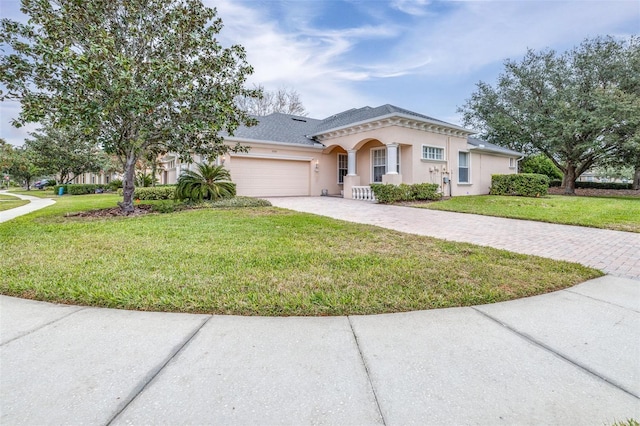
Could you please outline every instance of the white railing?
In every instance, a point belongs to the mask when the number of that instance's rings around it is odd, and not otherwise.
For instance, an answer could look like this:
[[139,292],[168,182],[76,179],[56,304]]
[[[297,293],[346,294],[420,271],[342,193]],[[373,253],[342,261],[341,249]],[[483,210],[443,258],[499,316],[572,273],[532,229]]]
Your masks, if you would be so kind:
[[373,192],[369,186],[352,186],[352,198],[358,200],[375,201],[375,197]]

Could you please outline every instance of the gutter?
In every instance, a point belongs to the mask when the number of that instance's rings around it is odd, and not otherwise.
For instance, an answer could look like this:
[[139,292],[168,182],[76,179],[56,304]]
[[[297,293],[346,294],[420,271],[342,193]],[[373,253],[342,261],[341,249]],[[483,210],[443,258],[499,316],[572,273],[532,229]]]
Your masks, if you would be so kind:
[[313,145],[289,142],[285,142],[265,140],[259,140],[246,138],[232,137],[223,137],[224,141],[228,141],[232,142],[264,144],[281,145],[302,148],[323,149],[327,147],[325,145],[315,141]]

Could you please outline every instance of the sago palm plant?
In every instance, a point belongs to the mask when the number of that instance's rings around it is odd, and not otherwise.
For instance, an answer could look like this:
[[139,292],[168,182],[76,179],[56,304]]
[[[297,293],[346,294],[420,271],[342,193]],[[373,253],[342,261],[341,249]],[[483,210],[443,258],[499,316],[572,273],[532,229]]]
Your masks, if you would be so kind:
[[231,182],[230,172],[222,166],[211,165],[204,163],[197,163],[197,171],[183,171],[177,180],[176,198],[180,200],[190,200],[194,201],[211,200],[234,197],[236,193],[235,184]]

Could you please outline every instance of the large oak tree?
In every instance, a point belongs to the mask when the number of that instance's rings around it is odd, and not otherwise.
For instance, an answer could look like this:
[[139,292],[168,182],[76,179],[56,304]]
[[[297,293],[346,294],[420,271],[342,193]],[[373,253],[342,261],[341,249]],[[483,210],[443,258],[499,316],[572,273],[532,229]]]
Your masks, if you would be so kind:
[[478,83],[477,90],[460,110],[465,125],[475,127],[491,142],[529,153],[544,153],[563,173],[563,183],[566,194],[574,194],[576,178],[589,169],[617,157],[631,158],[635,148],[640,122],[639,90],[640,86],[640,63],[637,59],[640,51],[640,39],[635,37],[624,40],[617,40],[611,37],[601,37],[585,41],[579,46],[563,54],[548,50],[540,52],[529,50],[521,61],[507,60],[495,86],[482,82]]
[[1,25],[0,43],[10,47],[0,60],[0,80],[7,89],[0,94],[0,99],[19,98],[22,104],[22,112],[13,124],[19,126],[26,122],[45,121],[59,128],[77,127],[108,153],[116,155],[124,171],[124,197],[121,206],[127,213],[133,211],[134,172],[136,162],[149,152],[178,152],[184,160],[194,153],[214,157],[230,150],[242,150],[241,146],[228,147],[218,132],[232,134],[239,125],[251,125],[254,121],[243,111],[238,109],[234,101],[239,96],[255,96],[259,91],[244,88],[247,76],[253,71],[246,61],[244,49],[236,45],[224,49],[216,38],[223,25],[215,10],[206,7],[198,0],[22,0],[21,11],[30,17],[27,25],[3,18]]

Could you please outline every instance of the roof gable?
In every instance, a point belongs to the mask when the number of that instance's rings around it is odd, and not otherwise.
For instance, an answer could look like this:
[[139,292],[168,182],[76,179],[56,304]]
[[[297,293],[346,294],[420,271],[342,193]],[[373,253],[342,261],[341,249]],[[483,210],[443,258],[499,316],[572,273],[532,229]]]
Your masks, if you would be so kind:
[[472,134],[473,132],[456,125],[405,109],[388,104],[376,107],[371,107],[367,106],[359,109],[351,109],[326,118],[320,122],[311,136],[318,136],[347,128],[353,126],[388,118],[395,117],[412,119],[418,122],[433,125],[460,132],[460,131],[468,135]]

